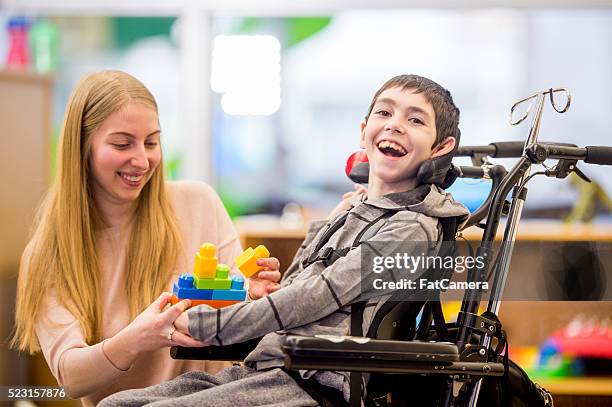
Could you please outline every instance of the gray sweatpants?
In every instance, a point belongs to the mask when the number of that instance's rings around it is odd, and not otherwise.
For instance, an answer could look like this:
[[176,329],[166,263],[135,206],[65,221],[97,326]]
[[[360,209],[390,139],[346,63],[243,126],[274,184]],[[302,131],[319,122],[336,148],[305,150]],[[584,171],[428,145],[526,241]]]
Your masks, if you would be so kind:
[[211,375],[204,372],[190,372],[164,383],[146,388],[121,391],[104,399],[99,403],[97,407],[132,406],[193,406],[228,407],[251,406],[276,406],[280,407],[303,406],[318,406],[317,402],[308,395],[292,378],[279,368],[263,371],[257,371],[250,368],[239,366],[232,366],[221,371],[215,375]]

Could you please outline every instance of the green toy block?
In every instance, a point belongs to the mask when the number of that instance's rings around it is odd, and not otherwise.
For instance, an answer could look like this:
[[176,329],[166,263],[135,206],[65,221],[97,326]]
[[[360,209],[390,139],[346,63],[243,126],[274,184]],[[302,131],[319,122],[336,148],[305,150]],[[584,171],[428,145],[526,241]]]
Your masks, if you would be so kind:
[[222,279],[218,278],[212,279],[201,279],[194,275],[194,284],[197,289],[227,290],[231,288],[232,280],[228,278]]
[[216,279],[228,279],[230,269],[228,265],[222,263],[217,265],[216,270]]

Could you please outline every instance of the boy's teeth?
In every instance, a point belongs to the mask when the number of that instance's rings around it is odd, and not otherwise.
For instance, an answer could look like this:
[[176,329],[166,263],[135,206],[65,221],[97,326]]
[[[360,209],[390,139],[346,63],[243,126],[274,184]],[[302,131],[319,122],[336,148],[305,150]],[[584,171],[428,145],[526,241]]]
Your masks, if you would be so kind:
[[382,140],[377,146],[379,149],[390,148],[397,151],[402,154],[406,154],[406,150],[400,145],[394,142],[386,140]]

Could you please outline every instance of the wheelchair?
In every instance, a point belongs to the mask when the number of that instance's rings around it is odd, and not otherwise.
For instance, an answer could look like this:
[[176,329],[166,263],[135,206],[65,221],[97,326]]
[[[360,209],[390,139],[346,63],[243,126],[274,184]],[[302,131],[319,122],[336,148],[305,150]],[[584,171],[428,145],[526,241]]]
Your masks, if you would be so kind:
[[[527,193],[526,183],[536,175],[564,178],[573,172],[588,180],[576,165],[578,161],[602,165],[612,165],[612,147],[590,146],[583,148],[563,143],[538,142],[538,135],[545,100],[548,96],[555,111],[563,114],[569,107],[572,98],[565,88],[550,88],[518,101],[511,108],[511,125],[519,124],[529,116],[532,107],[518,120],[512,122],[512,114],[517,106],[526,102],[535,102],[536,110],[526,142],[502,142],[481,146],[459,147],[455,155],[472,157],[472,166],[460,166],[444,162],[432,172],[443,170],[443,186],[448,187],[458,178],[490,179],[492,183],[490,193],[480,208],[473,212],[464,227],[477,226],[484,230],[476,255],[484,259],[484,264],[468,269],[467,282],[492,281],[490,290],[466,289],[456,323],[446,323],[441,309],[439,292],[433,292],[428,298],[410,301],[387,301],[376,313],[368,331],[362,333],[359,303],[354,304],[351,313],[351,336],[338,337],[286,335],[283,345],[286,372],[297,369],[350,372],[350,401],[309,392],[321,405],[380,406],[405,405],[427,406],[524,405],[554,405],[551,395],[529,379],[519,366],[508,360],[507,343],[498,315],[517,230]],[[261,337],[243,343],[220,347],[194,348],[171,347],[172,358],[185,359],[234,360],[244,359]],[[496,254],[493,245],[501,219],[504,214],[507,218],[500,249]],[[443,225],[443,240],[453,242],[459,231],[456,224]],[[515,158],[519,159],[508,172],[503,166],[492,164],[488,158]],[[368,181],[365,161],[353,175],[353,181],[360,182]],[[531,166],[549,160],[557,160],[556,165],[531,174]],[[556,104],[555,93],[566,93],[566,105],[561,108]],[[477,312],[485,294],[487,309],[483,314]],[[450,245],[449,253],[454,254],[454,245]]]

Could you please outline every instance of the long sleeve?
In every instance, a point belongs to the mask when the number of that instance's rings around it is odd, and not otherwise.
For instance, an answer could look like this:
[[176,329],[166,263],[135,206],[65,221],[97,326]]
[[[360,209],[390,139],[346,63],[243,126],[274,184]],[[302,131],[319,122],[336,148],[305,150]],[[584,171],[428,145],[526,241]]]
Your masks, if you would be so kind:
[[49,295],[47,302],[47,313],[37,323],[36,330],[42,350],[52,372],[60,385],[65,387],[69,397],[74,398],[82,397],[111,384],[129,373],[115,367],[106,356],[103,351],[103,342],[89,347],[86,343],[79,323],[70,312],[56,301],[55,296]]
[[[249,303],[242,303],[218,310],[205,306],[196,307],[189,311],[189,333],[195,338],[211,344],[220,345],[240,342],[278,330],[286,330],[316,321],[355,301],[362,293],[361,280],[369,277],[370,270],[361,270],[361,249],[362,245],[351,251],[321,272],[312,266],[308,267],[289,285],[265,298]],[[376,242],[402,242],[410,239],[414,241],[428,241],[424,227],[418,222],[411,222],[402,226],[392,225],[388,228],[383,228],[376,236]],[[256,325],[251,322],[258,321]]]
[[285,272],[283,276],[283,280],[289,278],[295,271],[299,269],[300,265],[298,260],[300,259],[304,251],[311,243],[321,230],[328,222],[325,220],[314,220],[309,223],[305,238],[304,240],[298,249],[291,264]]

